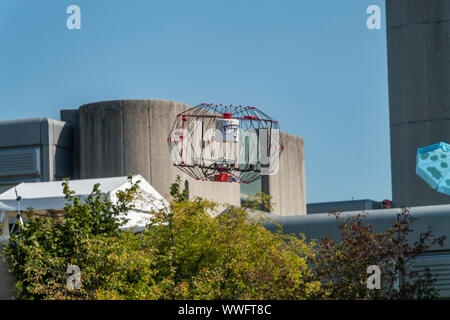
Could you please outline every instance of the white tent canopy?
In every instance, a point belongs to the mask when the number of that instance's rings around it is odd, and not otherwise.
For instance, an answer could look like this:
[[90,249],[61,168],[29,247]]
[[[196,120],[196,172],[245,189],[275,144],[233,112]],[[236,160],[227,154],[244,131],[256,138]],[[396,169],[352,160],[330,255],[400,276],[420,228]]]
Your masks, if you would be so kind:
[[[54,182],[40,182],[22,183],[0,194],[0,211],[17,211],[19,204],[17,200],[17,196],[21,197],[20,204],[21,211],[31,207],[35,210],[48,210],[63,209],[66,204],[66,200],[63,191],[62,181],[56,181]],[[132,178],[133,183],[140,179],[141,196],[134,201],[135,208],[126,214],[126,218],[130,220],[124,228],[145,226],[149,217],[149,211],[153,209],[159,209],[167,205],[163,197],[140,175],[137,175]],[[108,178],[77,180],[69,181],[69,188],[75,192],[75,196],[85,199],[92,191],[95,184],[100,184],[99,190],[108,197],[113,203],[117,201],[116,195],[117,191],[126,189],[132,185],[127,177],[113,177]]]
[[0,201],[0,212],[11,211],[13,211],[17,209],[14,207],[7,206],[7,205]]

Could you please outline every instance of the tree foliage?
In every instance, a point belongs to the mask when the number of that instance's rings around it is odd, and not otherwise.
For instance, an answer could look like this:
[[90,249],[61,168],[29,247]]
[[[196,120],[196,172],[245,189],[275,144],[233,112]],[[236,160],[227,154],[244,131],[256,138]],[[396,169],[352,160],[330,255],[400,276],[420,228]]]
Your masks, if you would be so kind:
[[[128,189],[117,193],[117,202],[113,203],[101,192],[98,184],[94,186],[92,193],[84,200],[76,197],[70,189],[67,180],[62,183],[66,201],[65,214],[62,222],[35,215],[32,209],[28,210],[29,223],[19,227],[19,231],[11,235],[10,244],[5,250],[8,261],[17,279],[16,288],[18,298],[42,299],[62,296],[61,292],[66,291],[67,267],[73,265],[86,266],[91,254],[90,247],[97,241],[106,241],[115,237],[124,237],[118,228],[127,222],[121,215],[132,208],[131,200],[138,193],[138,182],[134,184]],[[83,296],[81,292],[74,296]]]
[[[436,244],[442,245],[446,237],[435,237],[430,227],[425,233],[421,233],[418,240],[412,243],[408,236],[413,232],[412,225],[416,219],[411,216],[408,208],[402,208],[398,213],[392,226],[383,232],[375,232],[374,226],[365,222],[368,215],[364,213],[342,219],[337,211],[332,213],[339,222],[339,229],[341,233],[341,241],[336,242],[327,238],[321,239],[314,251],[313,261],[316,275],[330,293],[330,297],[337,299],[419,299],[436,298],[439,294],[432,286],[435,279],[427,268],[420,272],[411,267],[417,257]],[[367,268],[372,265],[377,265],[381,271],[381,289],[369,289],[366,282],[368,277]]]
[[[144,231],[123,230],[124,216],[132,207],[139,194],[139,182],[134,183],[126,190],[118,192],[115,203],[101,193],[99,184],[86,199],[80,199],[70,189],[67,180],[62,183],[67,202],[63,221],[59,221],[34,215],[30,208],[29,222],[12,234],[5,251],[8,262],[16,277],[16,298],[23,299],[323,299],[429,298],[437,296],[431,287],[433,280],[428,270],[420,277],[410,270],[411,261],[436,243],[442,243],[445,237],[435,238],[430,230],[422,235],[412,246],[408,240],[413,220],[406,208],[400,212],[394,225],[384,233],[376,233],[373,226],[366,224],[364,214],[343,219],[335,213],[342,236],[340,243],[324,239],[318,242],[306,242],[303,236],[283,234],[281,228],[273,233],[263,227],[264,218],[259,214],[259,209],[271,207],[268,195],[259,194],[252,198],[241,208],[230,206],[214,219],[212,214],[218,210],[218,204],[198,197],[190,200],[187,190],[181,190],[179,178],[170,188],[172,199],[167,207],[149,213],[150,221]],[[379,265],[382,272],[382,290],[369,290],[366,284],[368,265]],[[81,288],[72,290],[67,287],[67,267],[77,265],[81,272]]]
[[[30,221],[11,237],[6,253],[11,267],[17,278],[17,298],[24,299],[308,299],[321,297],[325,295],[306,262],[312,248],[304,240],[277,232],[273,234],[263,227],[261,218],[256,215],[250,216],[251,208],[236,208],[231,206],[220,216],[212,218],[210,213],[217,210],[218,204],[199,198],[188,200],[187,191],[181,191],[178,180],[171,188],[172,201],[168,207],[151,213],[151,221],[143,232],[137,233],[120,229],[124,222],[119,218],[120,214],[130,210],[138,189],[137,184],[118,195],[118,203],[114,204],[95,187],[91,196],[84,200],[77,198],[69,188],[68,183],[64,181],[64,191],[67,201],[64,220],[60,222],[36,216],[30,212]],[[69,265],[77,265],[81,270],[81,290],[69,290],[66,285],[67,276],[66,271]],[[252,205],[256,205],[257,200],[253,198]]]

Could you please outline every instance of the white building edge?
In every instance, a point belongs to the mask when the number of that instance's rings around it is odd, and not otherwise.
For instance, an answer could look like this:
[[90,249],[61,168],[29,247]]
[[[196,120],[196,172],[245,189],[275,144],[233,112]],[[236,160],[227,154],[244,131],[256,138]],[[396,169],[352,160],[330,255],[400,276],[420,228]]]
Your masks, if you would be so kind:
[[[9,238],[11,228],[18,219],[18,211],[25,215],[28,208],[33,208],[34,211],[41,212],[62,212],[67,202],[63,190],[63,186],[61,181],[54,181],[52,182],[41,182],[21,183],[0,194],[0,218],[3,228],[2,232],[4,240]],[[116,193],[127,189],[134,183],[139,181],[139,194],[133,202],[134,208],[123,215],[128,221],[122,228],[144,227],[149,221],[151,210],[156,210],[167,207],[168,203],[141,175],[134,175],[131,181],[126,177],[117,177],[94,179],[75,180],[69,181],[69,188],[74,191],[76,196],[82,199],[86,199],[91,193],[95,185],[99,184],[100,191],[110,199],[113,203],[117,203],[117,198]]]

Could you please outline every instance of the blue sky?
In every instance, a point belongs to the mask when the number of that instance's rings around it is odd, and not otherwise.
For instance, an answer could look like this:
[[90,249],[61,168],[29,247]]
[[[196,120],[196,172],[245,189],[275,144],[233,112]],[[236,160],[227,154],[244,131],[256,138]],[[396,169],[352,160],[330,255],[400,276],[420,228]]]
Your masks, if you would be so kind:
[[[59,110],[73,108],[92,101],[119,99],[169,99],[195,105],[204,101],[230,104],[255,105],[278,120],[283,131],[303,137],[305,143],[306,191],[308,202],[344,200],[368,198],[379,200],[391,197],[391,186],[385,12],[383,0],[316,0],[312,1],[294,0],[86,0],[0,0],[0,120],[46,116],[59,119]],[[366,7],[373,4],[382,8],[382,30],[368,30]],[[81,8],[81,30],[68,30],[66,26],[66,8],[73,3]]]

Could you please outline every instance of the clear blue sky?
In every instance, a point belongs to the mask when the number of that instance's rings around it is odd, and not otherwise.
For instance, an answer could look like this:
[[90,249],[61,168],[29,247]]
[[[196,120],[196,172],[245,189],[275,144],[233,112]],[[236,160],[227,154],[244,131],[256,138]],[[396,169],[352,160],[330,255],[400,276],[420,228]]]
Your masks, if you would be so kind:
[[[0,0],[0,120],[46,116],[59,119],[59,109],[76,108],[85,103],[101,100],[122,99],[169,99],[194,105],[204,101],[257,106],[279,120],[283,131],[303,137],[305,142],[306,187],[307,202],[329,201],[368,198],[379,200],[391,197],[391,189],[386,41],[384,0],[310,0],[127,0]],[[366,26],[366,8],[373,3],[382,8],[382,30],[368,30]],[[81,30],[67,30],[66,25],[66,9],[71,3],[81,7]]]

